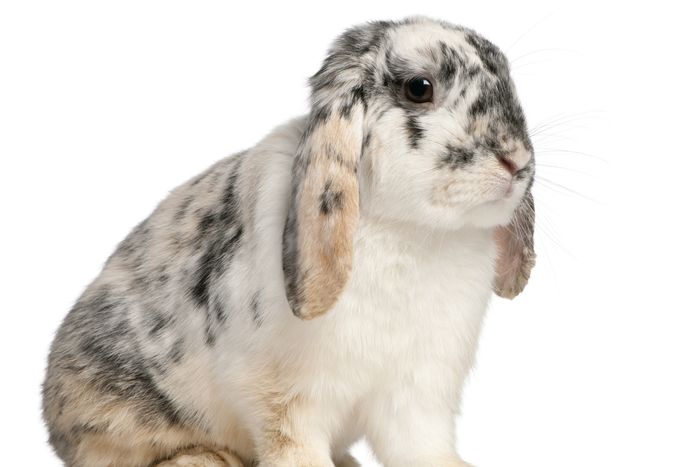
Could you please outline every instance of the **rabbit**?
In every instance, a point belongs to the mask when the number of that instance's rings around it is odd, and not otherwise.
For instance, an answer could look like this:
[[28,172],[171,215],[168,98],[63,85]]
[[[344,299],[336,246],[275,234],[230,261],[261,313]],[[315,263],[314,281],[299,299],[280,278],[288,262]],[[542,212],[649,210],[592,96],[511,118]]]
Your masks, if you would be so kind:
[[252,148],[222,160],[171,192],[119,245],[67,315],[52,342],[43,389],[43,414],[54,450],[67,466],[180,466],[343,467],[359,465],[348,450],[357,440],[365,438],[385,466],[465,467],[455,448],[455,424],[464,380],[472,366],[483,317],[493,294],[513,299],[525,287],[534,264],[533,149],[505,56],[497,47],[470,29],[421,16],[395,21],[370,22],[349,29],[337,38],[318,72],[310,78],[311,106],[310,113],[278,127]]

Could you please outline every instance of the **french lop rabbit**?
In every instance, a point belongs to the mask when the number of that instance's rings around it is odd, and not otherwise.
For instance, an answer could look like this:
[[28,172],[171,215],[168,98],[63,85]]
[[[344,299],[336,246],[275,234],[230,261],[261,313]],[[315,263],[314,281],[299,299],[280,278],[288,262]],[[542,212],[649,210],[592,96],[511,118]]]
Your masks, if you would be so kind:
[[334,43],[320,70],[311,78],[311,113],[279,127],[253,148],[224,159],[173,191],[118,247],[63,321],[52,345],[43,390],[43,410],[53,448],[67,466],[256,466],[318,467],[359,465],[349,454],[349,446],[364,436],[385,466],[466,467],[455,451],[454,419],[459,407],[463,382],[472,365],[482,320],[493,291],[510,299],[523,290],[533,266],[533,150],[505,56],[495,46],[471,30],[426,18],[412,18],[397,22],[374,22],[348,29]]

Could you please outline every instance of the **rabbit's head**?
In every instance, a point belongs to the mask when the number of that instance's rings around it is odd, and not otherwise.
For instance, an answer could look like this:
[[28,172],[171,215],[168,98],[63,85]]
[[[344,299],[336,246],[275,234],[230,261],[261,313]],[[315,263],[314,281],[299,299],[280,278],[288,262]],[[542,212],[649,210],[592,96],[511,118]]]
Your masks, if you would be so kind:
[[331,308],[348,279],[353,255],[353,234],[360,216],[435,229],[494,228],[501,255],[496,270],[495,290],[502,296],[513,297],[523,289],[534,262],[533,241],[533,201],[530,192],[534,172],[533,151],[526,127],[526,122],[511,79],[507,60],[498,48],[472,31],[422,17],[398,22],[375,22],[349,30],[337,39],[321,69],[311,78],[312,108],[295,163],[291,206],[284,236],[284,265],[289,302],[295,314],[303,318],[313,318]]

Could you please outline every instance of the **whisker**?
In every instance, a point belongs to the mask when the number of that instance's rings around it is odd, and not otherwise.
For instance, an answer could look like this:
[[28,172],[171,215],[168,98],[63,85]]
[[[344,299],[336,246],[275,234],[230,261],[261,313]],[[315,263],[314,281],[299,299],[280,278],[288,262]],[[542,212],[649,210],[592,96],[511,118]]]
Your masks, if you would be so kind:
[[529,34],[542,23],[550,18],[553,14],[548,14],[537,21],[529,28],[526,31],[516,38],[514,42],[505,49],[508,54],[514,46],[515,47],[525,36]]
[[[540,185],[550,189],[559,193],[572,194],[597,204],[601,204],[599,201],[565,186],[540,176],[535,179]],[[557,188],[556,190],[553,188]]]
[[550,168],[562,170],[571,172],[588,176],[589,176],[593,175],[587,172],[567,167],[560,166],[541,163],[540,162],[536,162],[535,164],[536,168]]
[[601,157],[594,154],[584,152],[558,148],[547,148],[543,147],[542,151],[537,149],[535,150],[536,155],[543,154],[551,155],[549,154],[559,153],[585,156],[602,162],[607,164],[608,162],[607,160]]
[[564,113],[556,114],[530,128],[531,133],[535,132],[542,127],[558,125],[562,125],[592,118],[598,118],[600,113],[601,114],[605,112],[601,110],[588,110],[570,114]]
[[537,49],[521,55],[515,58],[510,60],[510,64],[512,65],[523,58],[543,53],[556,52],[567,52],[574,53],[576,52],[570,49],[556,48],[546,48],[544,49]]
[[543,132],[536,135],[531,135],[531,139],[535,141],[533,141],[534,146],[536,146],[540,143],[544,141],[553,140],[570,141],[574,140],[572,138],[564,134],[560,133],[555,133]]
[[[521,70],[527,68],[527,67],[536,66],[544,62],[542,61],[544,60],[532,60],[534,61],[529,61],[522,63],[517,63],[512,65],[512,73],[516,76],[525,76],[521,72]],[[527,76],[534,76],[531,74],[525,74],[526,77]]]
[[545,213],[549,213],[549,206],[540,196],[536,195],[535,198],[535,204],[543,208],[535,210],[536,221],[536,225],[540,227],[540,231],[552,242],[569,256],[574,258],[574,256],[563,244],[559,235],[554,227],[554,224],[549,216]]
[[588,117],[576,117],[572,118],[539,124],[529,130],[529,135],[532,137],[544,134],[548,134],[550,130],[562,129],[565,131],[583,129],[587,127],[578,123],[587,121]]

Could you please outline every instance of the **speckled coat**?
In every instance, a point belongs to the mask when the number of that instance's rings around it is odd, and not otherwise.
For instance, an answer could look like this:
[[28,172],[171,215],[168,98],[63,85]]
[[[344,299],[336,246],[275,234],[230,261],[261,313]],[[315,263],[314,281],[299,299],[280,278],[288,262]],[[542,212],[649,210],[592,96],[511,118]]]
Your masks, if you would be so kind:
[[[375,22],[350,29],[335,41],[321,69],[311,79],[312,111],[278,128],[250,150],[228,157],[174,190],[119,246],[61,324],[52,346],[44,388],[44,415],[55,451],[70,466],[355,466],[347,448],[364,435],[385,466],[465,466],[454,450],[454,422],[464,378],[471,367],[482,320],[493,289],[510,299],[524,288],[533,264],[533,153],[506,59],[495,46],[470,30],[425,18],[413,18],[398,22]],[[432,98],[419,103],[409,95],[409,83],[422,78]]]

